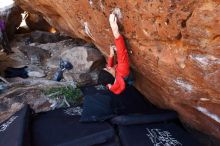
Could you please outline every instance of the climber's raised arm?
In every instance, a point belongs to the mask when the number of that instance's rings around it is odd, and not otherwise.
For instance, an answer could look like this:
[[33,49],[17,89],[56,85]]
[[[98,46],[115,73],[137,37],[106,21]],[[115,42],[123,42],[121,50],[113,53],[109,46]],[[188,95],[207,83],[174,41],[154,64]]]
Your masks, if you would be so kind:
[[[120,94],[126,87],[125,78],[127,78],[130,72],[129,66],[129,62],[128,55],[123,37],[122,36],[119,32],[117,21],[117,17],[113,14],[110,14],[109,21],[112,30],[113,36],[114,34],[116,48],[115,49],[111,47],[110,50],[110,55],[108,61],[107,67],[102,70],[99,75],[98,83],[108,87],[109,90],[116,94]],[[114,66],[114,50],[116,51],[117,55],[117,65]]]

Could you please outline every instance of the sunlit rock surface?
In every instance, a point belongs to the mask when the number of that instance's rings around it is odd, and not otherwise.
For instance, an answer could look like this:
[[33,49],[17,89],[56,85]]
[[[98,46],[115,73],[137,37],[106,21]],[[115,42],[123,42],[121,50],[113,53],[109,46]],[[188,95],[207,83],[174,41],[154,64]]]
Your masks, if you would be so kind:
[[65,32],[69,35],[74,37],[76,36],[92,42],[106,55],[109,53],[109,45],[113,43],[113,38],[110,27],[108,23],[108,17],[111,11],[116,13],[120,19],[121,31],[125,38],[128,46],[130,61],[134,70],[136,71],[136,87],[153,103],[161,107],[175,109],[179,114],[182,120],[201,131],[214,136],[220,138],[220,0],[164,0],[166,1],[147,0],[143,1],[139,0],[112,0],[110,1],[98,0],[17,0],[15,1],[25,10],[43,15],[52,26],[61,31]]

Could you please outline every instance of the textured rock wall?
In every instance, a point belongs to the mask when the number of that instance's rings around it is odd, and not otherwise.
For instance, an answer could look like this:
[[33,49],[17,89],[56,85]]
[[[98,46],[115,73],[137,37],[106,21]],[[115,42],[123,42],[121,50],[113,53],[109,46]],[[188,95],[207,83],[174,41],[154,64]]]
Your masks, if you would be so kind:
[[162,107],[175,109],[179,113],[182,120],[194,127],[202,131],[220,138],[220,0],[125,0],[112,0],[110,1],[104,0],[15,0],[24,10],[43,15],[52,26],[61,31],[65,32],[73,37],[77,36],[88,41],[92,42],[107,56],[109,45],[113,43],[113,38],[110,27],[108,23],[108,17],[111,11],[118,15],[120,21],[122,34],[125,36],[128,47],[131,64],[136,73],[136,87],[152,102],[157,105]]

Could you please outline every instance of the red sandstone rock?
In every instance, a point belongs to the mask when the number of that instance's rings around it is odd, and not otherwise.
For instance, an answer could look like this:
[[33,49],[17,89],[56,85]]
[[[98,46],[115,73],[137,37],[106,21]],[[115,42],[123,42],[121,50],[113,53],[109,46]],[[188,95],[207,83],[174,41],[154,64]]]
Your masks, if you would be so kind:
[[161,1],[147,0],[143,1],[139,0],[113,0],[109,1],[97,0],[82,0],[78,1],[74,0],[16,0],[19,5],[25,10],[43,15],[53,27],[74,37],[76,36],[92,42],[107,56],[109,49],[109,45],[113,43],[113,38],[110,27],[108,23],[108,16],[113,10],[120,18],[121,30],[126,39],[133,69],[136,71],[136,87],[152,102],[160,107],[173,109],[177,111],[183,121],[200,130],[216,137],[220,139],[220,0],[171,0]]

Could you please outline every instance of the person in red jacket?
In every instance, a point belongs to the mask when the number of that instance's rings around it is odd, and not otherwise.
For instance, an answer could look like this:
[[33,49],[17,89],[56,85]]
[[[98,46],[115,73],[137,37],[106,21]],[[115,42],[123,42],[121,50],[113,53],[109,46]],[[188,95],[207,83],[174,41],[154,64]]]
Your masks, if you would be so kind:
[[[125,90],[126,86],[126,84],[125,79],[129,77],[130,71],[129,60],[127,51],[124,40],[122,36],[119,32],[117,21],[117,17],[113,14],[110,14],[109,21],[115,40],[115,43],[116,47],[110,47],[110,55],[108,59],[108,63],[106,67],[100,72],[98,80],[98,83],[103,85],[107,87],[109,90],[115,94],[119,94]],[[114,51],[116,51],[117,55],[117,63],[118,64],[114,65]]]

